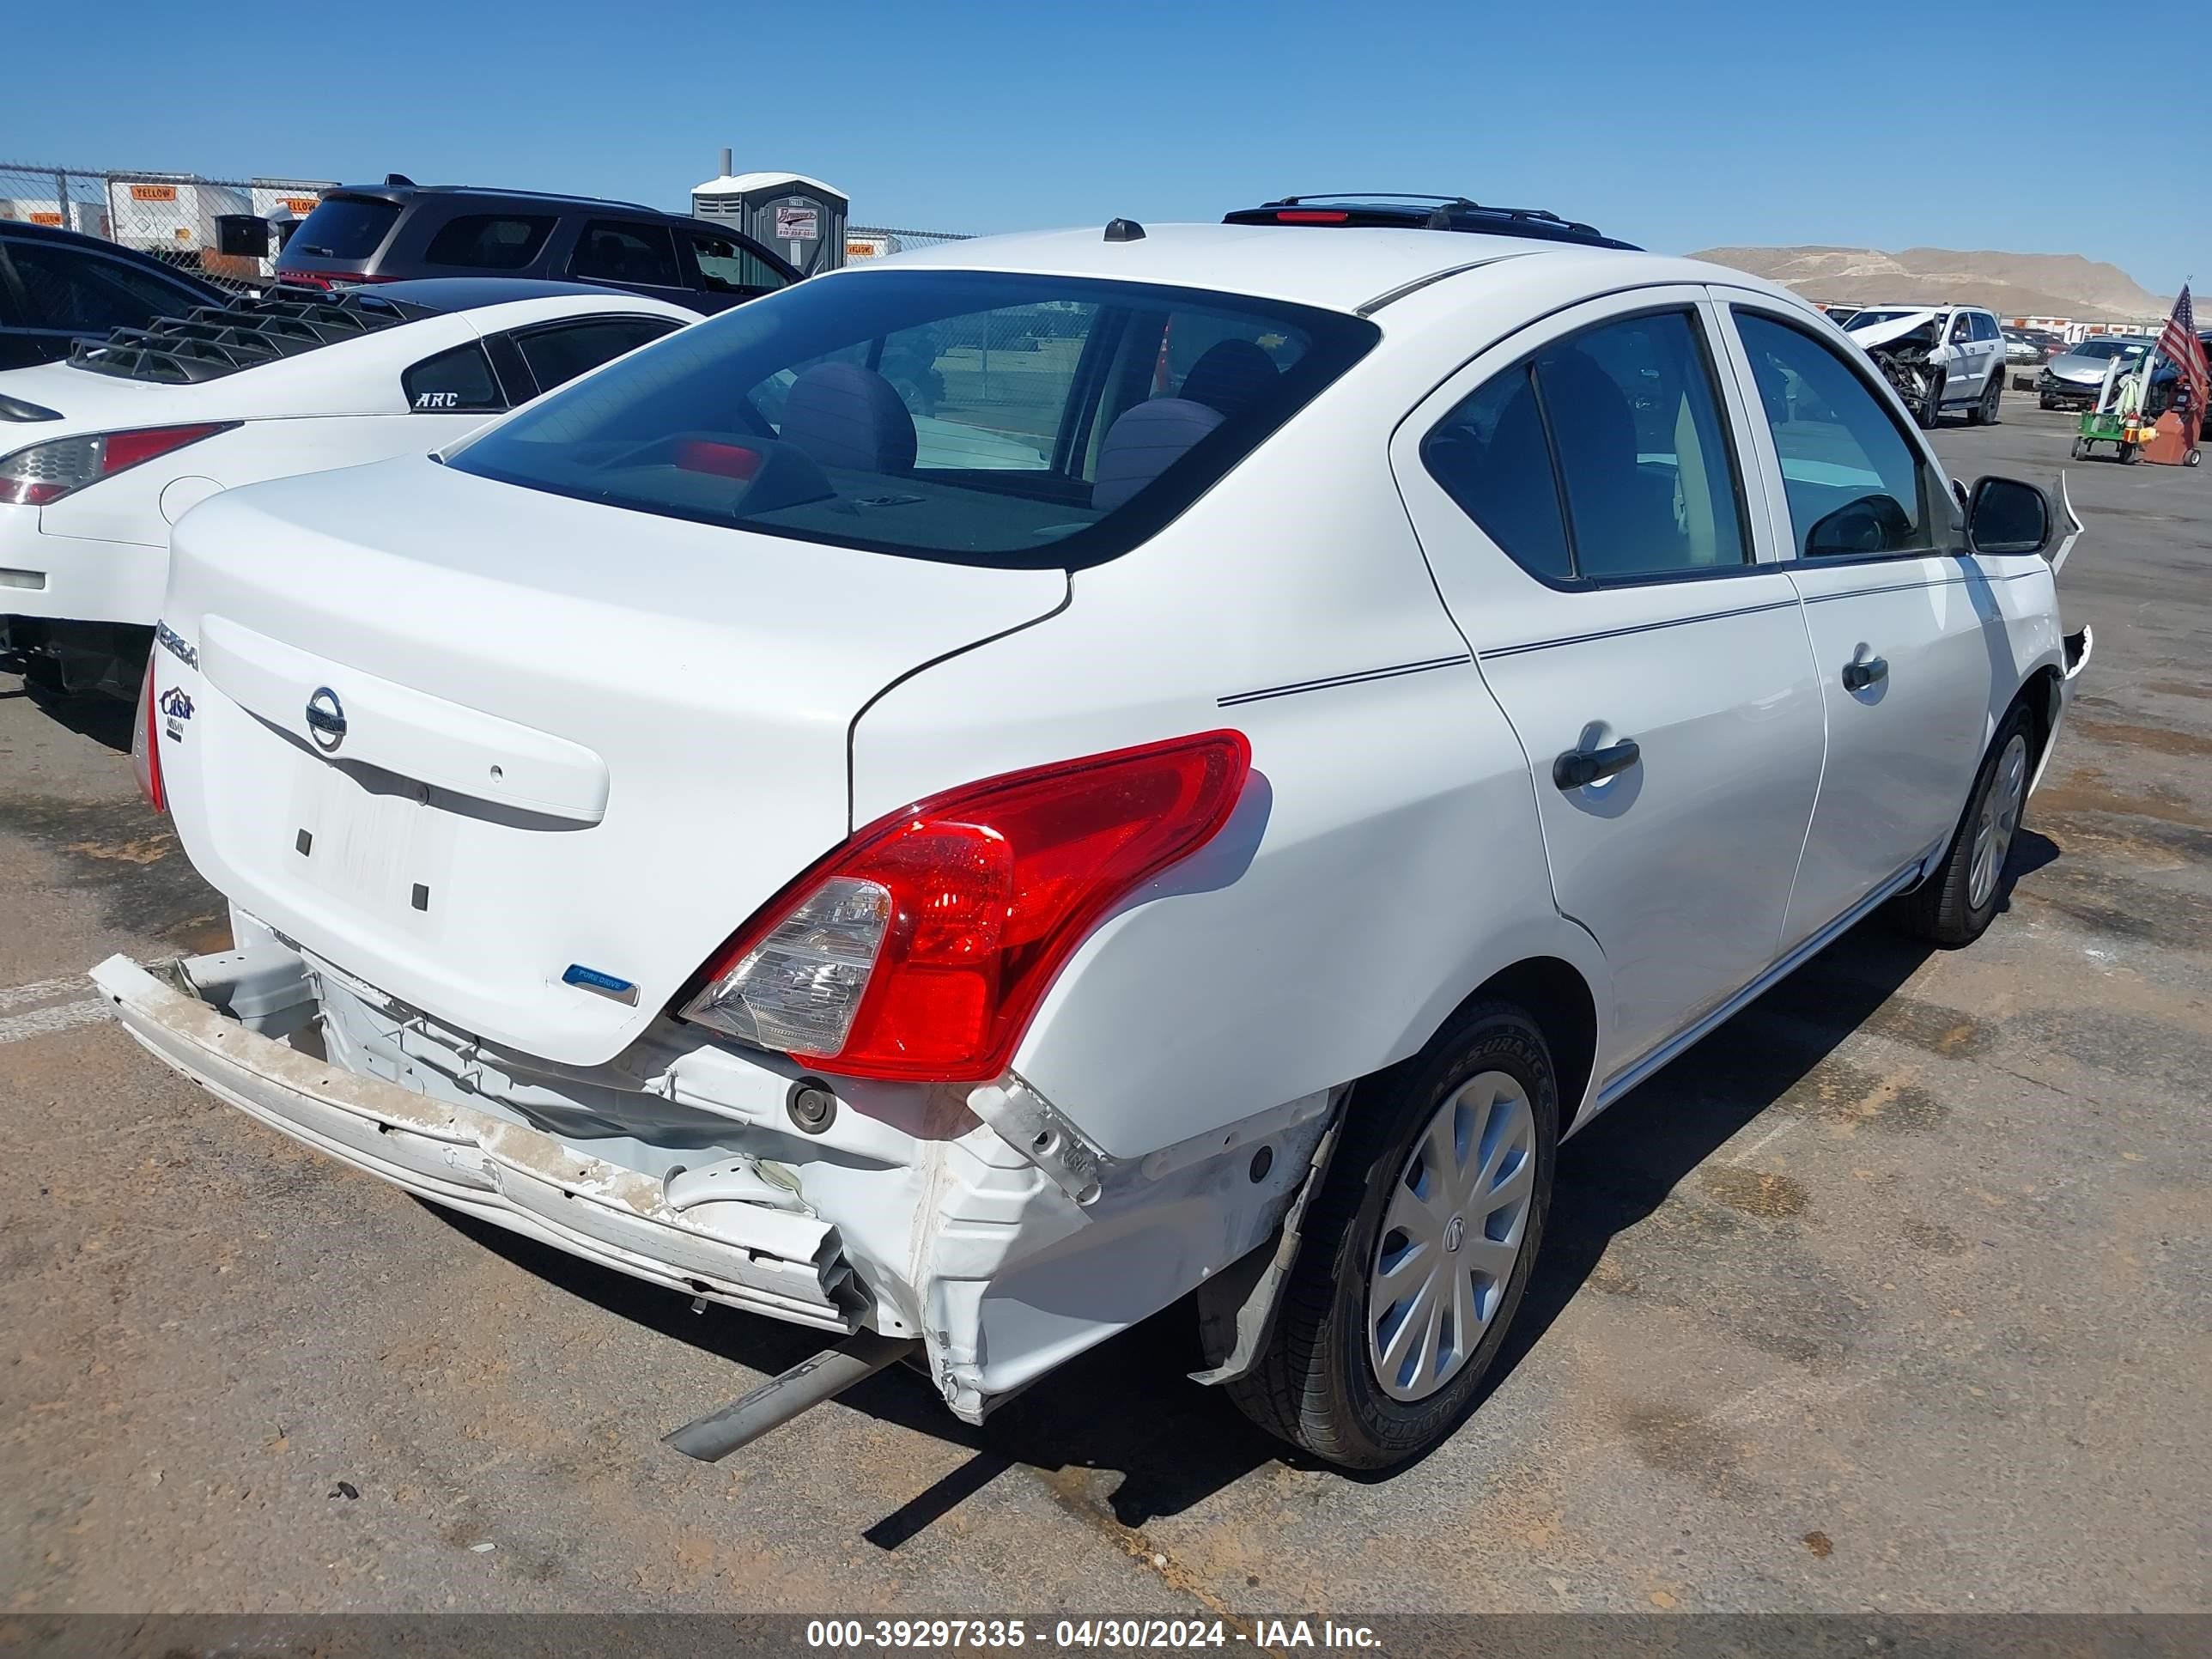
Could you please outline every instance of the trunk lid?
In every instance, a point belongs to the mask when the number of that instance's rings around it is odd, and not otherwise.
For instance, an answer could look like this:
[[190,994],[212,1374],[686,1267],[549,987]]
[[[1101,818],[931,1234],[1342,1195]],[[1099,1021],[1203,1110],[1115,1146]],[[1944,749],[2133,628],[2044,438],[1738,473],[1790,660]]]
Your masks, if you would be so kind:
[[1065,574],[939,564],[646,515],[472,477],[416,457],[225,493],[178,526],[165,620],[181,646],[157,665],[166,685],[185,652],[199,658],[200,705],[162,747],[173,811],[194,864],[234,902],[351,975],[463,1030],[562,1064],[599,1064],[620,1052],[751,912],[849,832],[848,729],[874,694],[915,667],[1052,611],[1066,600]]

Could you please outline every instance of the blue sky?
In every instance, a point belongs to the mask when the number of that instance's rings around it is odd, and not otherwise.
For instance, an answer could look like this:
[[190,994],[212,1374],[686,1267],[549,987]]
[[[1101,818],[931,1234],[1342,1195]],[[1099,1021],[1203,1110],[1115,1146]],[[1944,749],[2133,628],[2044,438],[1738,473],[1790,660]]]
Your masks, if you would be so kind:
[[[1216,3],[690,5],[551,0],[525,9],[398,3],[255,9],[227,27],[189,9],[107,0],[96,38],[73,48],[58,21],[49,73],[27,50],[0,77],[0,161],[362,179],[397,169],[422,180],[580,190],[678,207],[728,143],[739,167],[806,171],[851,192],[855,222],[980,232],[1133,217],[1204,218],[1288,191],[1400,188],[1547,208],[1657,249],[1799,242],[2087,253],[2167,294],[2191,270],[2211,282],[2203,135],[2176,126],[2178,180],[2161,177],[2153,144],[2136,161],[2083,116],[2039,108],[2041,90],[2078,91],[2081,9],[2039,0],[1916,7],[1565,3]],[[2094,84],[2106,109],[2142,66],[2130,50]],[[2185,97],[2203,92],[2201,65],[2185,74]]]

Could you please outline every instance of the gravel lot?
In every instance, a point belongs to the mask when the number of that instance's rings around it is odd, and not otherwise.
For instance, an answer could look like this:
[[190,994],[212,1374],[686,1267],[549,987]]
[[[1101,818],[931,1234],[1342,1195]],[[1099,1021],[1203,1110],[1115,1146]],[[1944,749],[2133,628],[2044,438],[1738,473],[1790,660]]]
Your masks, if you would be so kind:
[[[2015,855],[2010,908],[1974,950],[1937,956],[1864,928],[1642,1089],[1565,1151],[1556,1217],[1511,1362],[1486,1405],[1448,1447],[1394,1479],[1364,1482],[1288,1462],[1217,1395],[1182,1381],[1182,1326],[1158,1319],[965,1431],[908,1375],[890,1373],[717,1468],[685,1462],[657,1437],[814,1346],[807,1334],[678,1299],[441,1214],[304,1151],[188,1087],[131,1045],[76,976],[112,950],[153,957],[221,942],[222,909],[132,789],[124,710],[39,704],[0,676],[0,1607],[9,1611],[640,1608],[842,1612],[1718,1609],[2206,1611],[2212,1546],[2212,1143],[2204,1120],[2212,1024],[2212,471],[2069,465],[2087,531],[2061,580],[2069,625],[2095,624],[2096,659]],[[2009,392],[2004,425],[1938,434],[1955,471],[2057,475],[2073,424]]]

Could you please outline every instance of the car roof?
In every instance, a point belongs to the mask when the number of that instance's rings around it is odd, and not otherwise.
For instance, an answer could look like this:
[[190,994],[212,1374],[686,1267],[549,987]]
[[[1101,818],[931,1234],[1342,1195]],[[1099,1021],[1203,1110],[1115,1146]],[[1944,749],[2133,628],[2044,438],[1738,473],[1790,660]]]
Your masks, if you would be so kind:
[[615,210],[659,218],[684,217],[669,210],[625,201],[561,193],[463,185],[343,185],[325,192],[325,199],[334,197],[382,200],[403,206],[418,198],[457,199],[488,204],[513,204],[544,207]]
[[[1321,234],[1294,225],[1160,224],[1127,240],[1107,240],[1102,226],[974,239],[908,252],[835,273],[830,280],[846,280],[878,271],[928,268],[1001,271],[1121,280],[1247,294],[1354,312],[1411,285],[1494,261],[1526,258],[1622,260],[1667,266],[1685,280],[1704,280],[1719,269],[1637,252],[1469,232],[1347,226]],[[1729,272],[1732,281],[1754,281]]]
[[443,314],[514,301],[562,297],[592,297],[613,303],[636,300],[641,296],[605,286],[548,279],[462,276],[447,277],[416,278],[379,283],[360,290],[369,295],[418,306]]

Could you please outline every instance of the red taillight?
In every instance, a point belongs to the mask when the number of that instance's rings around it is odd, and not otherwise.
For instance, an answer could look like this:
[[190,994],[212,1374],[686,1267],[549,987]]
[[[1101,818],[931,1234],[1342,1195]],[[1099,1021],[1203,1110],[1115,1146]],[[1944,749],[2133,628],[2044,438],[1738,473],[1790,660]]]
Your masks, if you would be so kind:
[[279,283],[333,290],[341,286],[346,287],[387,283],[404,279],[395,276],[346,272],[324,272],[303,270],[280,270],[276,273],[276,280]]
[[139,696],[131,750],[134,769],[142,795],[156,812],[166,812],[166,793],[161,774],[156,723],[159,717],[155,691],[155,663],[149,653]]
[[1343,223],[1348,222],[1351,214],[1344,210],[1279,210],[1276,216],[1278,222],[1291,223]]
[[1249,771],[1249,747],[1241,732],[1223,730],[1012,774],[941,795],[869,825],[772,901],[710,963],[682,1016],[837,1073],[890,1079],[981,1082],[1001,1075],[1054,976],[1108,910],[1213,837],[1230,819]]
[[0,503],[43,506],[161,454],[232,428],[237,422],[125,430],[50,440],[0,456]]

